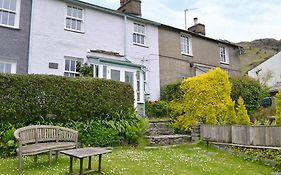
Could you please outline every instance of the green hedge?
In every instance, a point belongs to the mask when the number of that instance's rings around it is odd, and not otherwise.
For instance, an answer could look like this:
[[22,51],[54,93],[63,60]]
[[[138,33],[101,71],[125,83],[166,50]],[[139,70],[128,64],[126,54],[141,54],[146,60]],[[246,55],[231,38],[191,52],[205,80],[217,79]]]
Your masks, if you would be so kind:
[[96,120],[111,120],[115,117],[120,117],[120,113],[125,114],[132,108],[134,99],[133,94],[133,90],[130,85],[115,81],[90,78],[76,78],[78,79],[54,76],[42,75],[16,75],[0,74],[0,121],[15,123],[21,122],[30,123],[39,119],[48,117],[55,118],[56,121],[81,120],[95,119]]

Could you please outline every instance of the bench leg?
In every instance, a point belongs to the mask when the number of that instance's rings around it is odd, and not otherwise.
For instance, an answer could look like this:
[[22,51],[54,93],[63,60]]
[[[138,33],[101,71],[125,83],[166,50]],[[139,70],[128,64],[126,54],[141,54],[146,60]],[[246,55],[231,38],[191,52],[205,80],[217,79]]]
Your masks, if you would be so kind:
[[59,151],[56,151],[56,160],[57,162],[58,158]]
[[88,169],[89,170],[93,169],[91,167],[91,156],[89,156]]
[[22,171],[22,157],[23,156],[19,155],[18,166],[18,171],[19,175],[21,175]]
[[78,174],[83,175],[83,158],[80,158],[80,173]]
[[101,173],[101,162],[102,154],[100,154],[99,157],[99,163],[98,168],[98,172]]
[[52,151],[50,149],[48,157],[49,161],[49,166],[51,166],[51,159]]
[[38,156],[36,154],[34,157],[34,163],[37,163],[38,159]]
[[73,171],[73,158],[74,157],[70,156],[70,161],[69,174],[72,175]]

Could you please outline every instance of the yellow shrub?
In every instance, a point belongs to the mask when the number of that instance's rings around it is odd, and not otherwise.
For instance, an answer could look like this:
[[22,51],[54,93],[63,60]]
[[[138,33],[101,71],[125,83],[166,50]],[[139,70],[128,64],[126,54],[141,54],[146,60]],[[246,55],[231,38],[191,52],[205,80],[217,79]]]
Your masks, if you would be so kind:
[[225,124],[229,125],[236,124],[237,120],[236,114],[234,106],[235,106],[235,102],[231,102],[227,107],[227,110],[225,120]]
[[276,116],[275,114],[276,120],[276,122],[279,126],[281,123],[281,90],[277,93],[276,98]]
[[231,85],[228,79],[227,73],[223,71],[219,68],[215,68],[207,73],[183,80],[181,87],[180,87],[183,93],[182,99],[174,100],[170,103],[171,114],[174,119],[175,123],[180,128],[189,131],[196,122],[209,123],[209,124],[224,123],[227,107],[232,101],[230,97],[231,89]]
[[237,124],[244,125],[249,125],[250,123],[250,119],[247,113],[246,107],[245,107],[243,98],[240,96],[238,100],[237,113]]

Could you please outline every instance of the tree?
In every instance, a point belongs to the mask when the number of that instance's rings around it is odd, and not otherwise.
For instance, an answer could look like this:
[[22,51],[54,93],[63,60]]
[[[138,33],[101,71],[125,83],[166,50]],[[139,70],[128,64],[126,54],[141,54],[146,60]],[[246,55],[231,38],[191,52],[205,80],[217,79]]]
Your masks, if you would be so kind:
[[182,94],[182,98],[172,100],[169,104],[170,108],[170,113],[175,124],[174,126],[184,130],[189,131],[196,122],[214,124],[220,123],[224,123],[224,120],[228,105],[232,101],[230,97],[231,89],[231,85],[227,73],[219,68],[216,68],[204,74],[199,75],[195,77],[188,78],[183,81],[180,87]]
[[246,108],[250,115],[254,114],[257,108],[260,106],[261,100],[265,98],[268,94],[268,89],[267,87],[262,85],[256,80],[252,78],[244,76],[245,77],[231,77],[230,79],[231,85],[232,83],[231,96],[232,100],[237,101],[240,96],[244,99],[245,104]]
[[237,118],[235,110],[235,102],[231,102],[227,107],[227,110],[225,120],[225,124],[232,125],[232,124],[236,124],[237,120]]
[[238,100],[237,113],[237,124],[244,125],[249,125],[250,123],[250,119],[247,113],[246,107],[245,107],[243,98],[241,97],[240,96]]

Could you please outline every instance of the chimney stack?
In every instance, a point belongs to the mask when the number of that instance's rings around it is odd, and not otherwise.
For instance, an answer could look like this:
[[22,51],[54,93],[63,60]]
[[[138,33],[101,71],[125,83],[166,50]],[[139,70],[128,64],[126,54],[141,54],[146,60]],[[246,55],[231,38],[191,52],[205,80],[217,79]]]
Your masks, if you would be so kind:
[[197,34],[205,36],[206,34],[205,29],[205,25],[200,23],[198,23],[198,18],[194,18],[194,25],[188,28],[188,31],[193,32]]
[[126,1],[127,0],[120,0],[120,7],[124,5]]
[[198,23],[198,18],[196,18],[198,17],[194,18],[194,25],[197,25]]
[[141,16],[141,0],[120,0],[120,6],[117,10],[126,14],[138,16]]

